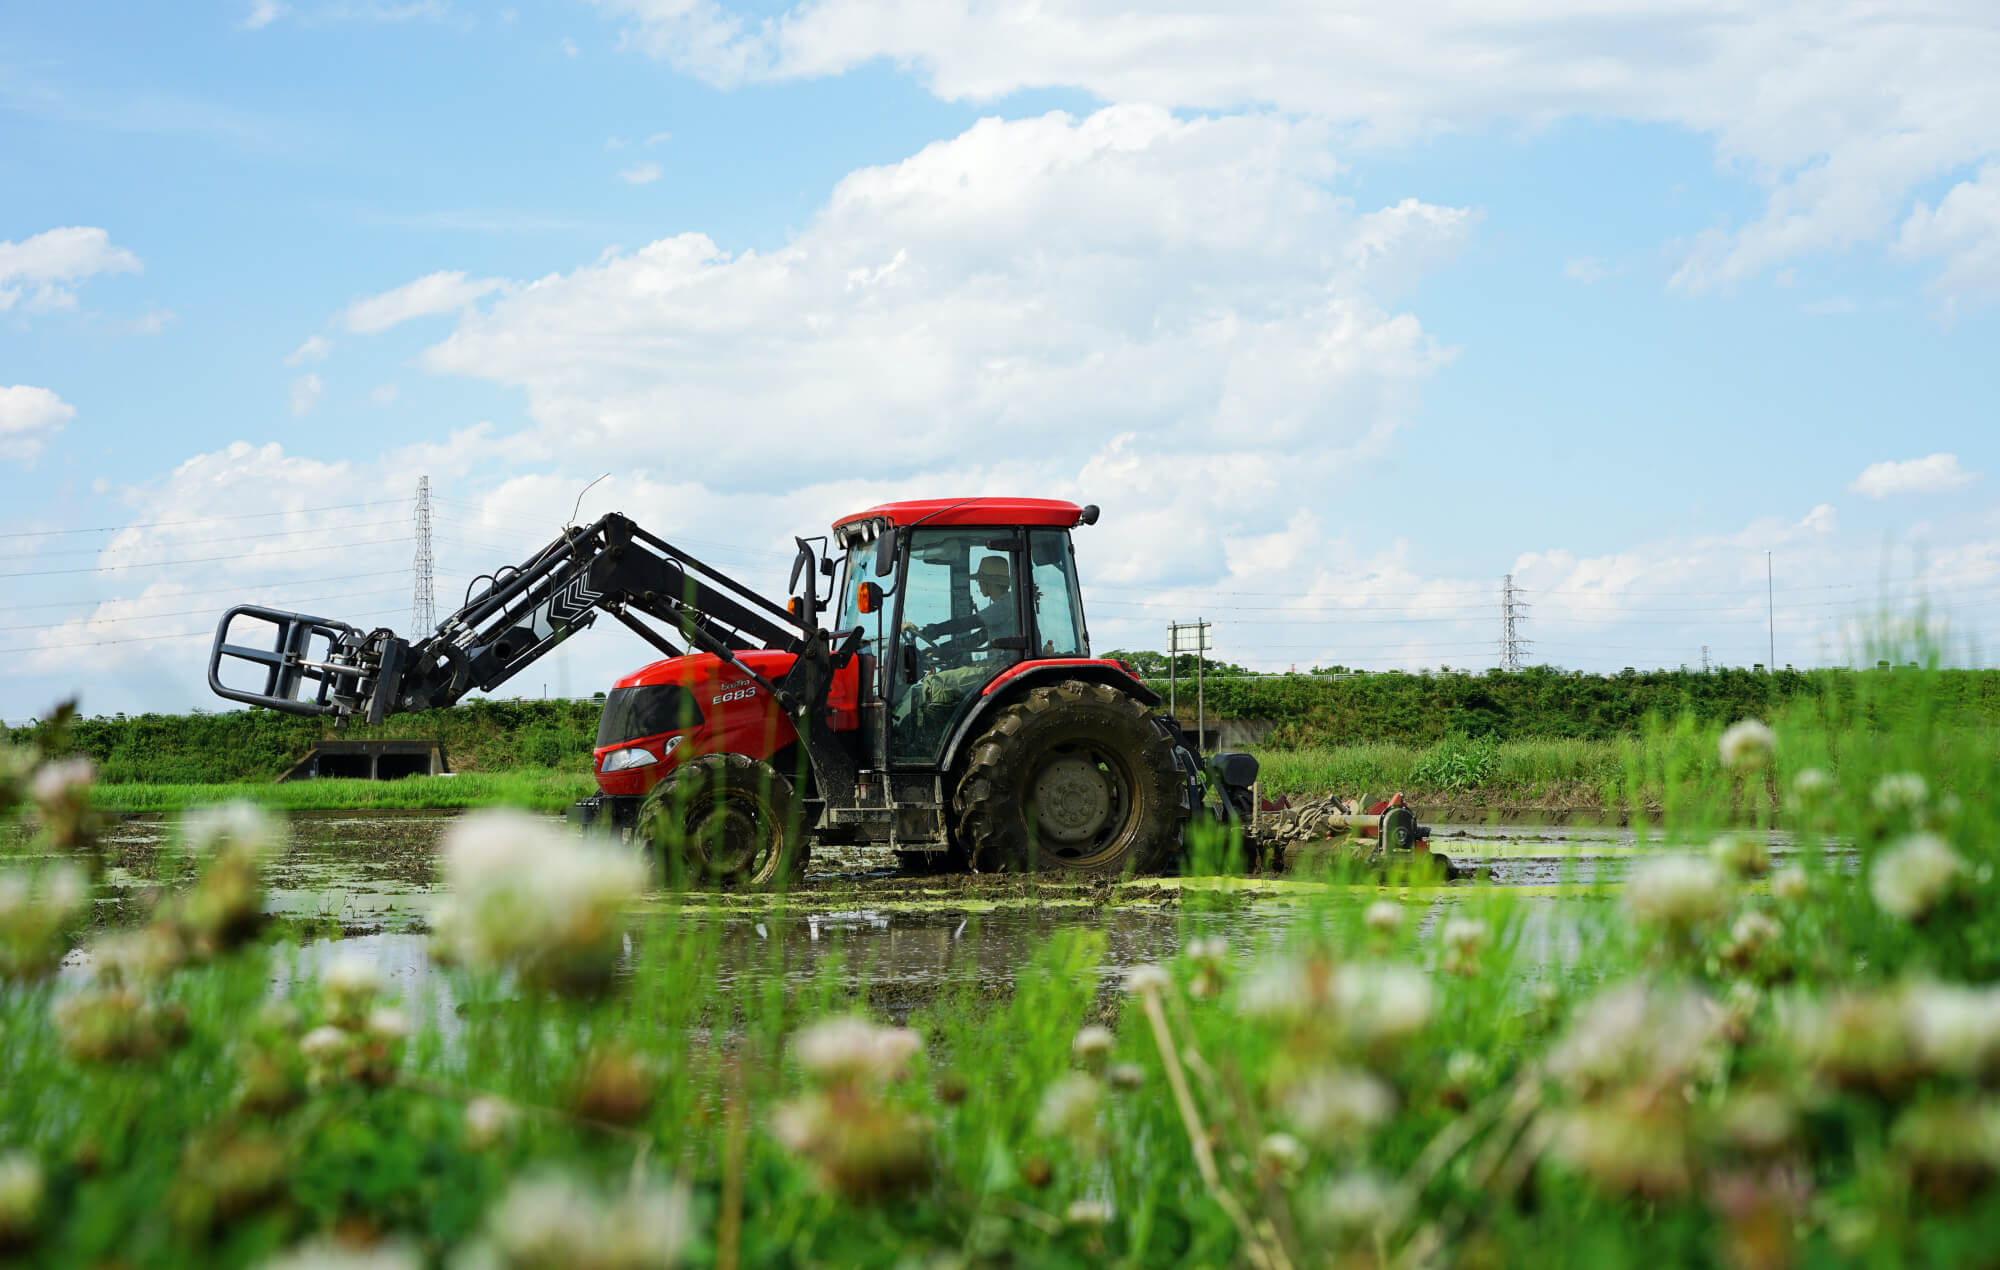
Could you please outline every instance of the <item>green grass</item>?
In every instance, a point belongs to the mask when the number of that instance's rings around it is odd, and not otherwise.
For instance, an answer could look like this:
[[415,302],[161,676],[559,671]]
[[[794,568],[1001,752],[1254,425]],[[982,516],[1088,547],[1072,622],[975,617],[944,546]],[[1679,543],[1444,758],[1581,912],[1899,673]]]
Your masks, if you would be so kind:
[[[1072,929],[1036,940],[999,990],[976,917],[946,944],[915,939],[949,971],[906,1018],[921,1043],[906,1077],[849,1091],[851,1165],[883,1189],[837,1193],[821,1143],[787,1144],[778,1125],[812,1085],[792,1041],[801,1027],[830,1014],[910,1009],[909,989],[831,927],[813,970],[787,963],[787,941],[690,909],[626,931],[626,973],[597,998],[560,999],[462,964],[413,979],[408,1043],[306,1082],[300,1040],[324,1008],[315,974],[292,946],[256,943],[176,970],[147,992],[186,1019],[186,1034],[147,1057],[90,1060],[65,1053],[55,1008],[74,983],[0,984],[0,1152],[26,1152],[47,1180],[34,1226],[0,1234],[29,1266],[243,1267],[315,1234],[403,1238],[436,1265],[463,1253],[515,1177],[557,1167],[606,1190],[681,1181],[692,1194],[692,1266],[1187,1266],[1274,1265],[1434,1264],[1628,1268],[1720,1264],[1954,1266],[1987,1260],[2000,1237],[2000,1165],[1992,1141],[2000,1035],[1982,1052],[1935,1058],[1896,999],[1867,997],[1937,980],[2000,993],[2000,766],[1989,733],[1941,725],[1941,704],[1916,673],[1896,677],[1894,713],[1799,706],[1776,716],[1777,756],[1767,771],[1723,770],[1712,720],[1658,719],[1615,748],[1498,747],[1489,755],[1371,746],[1301,754],[1287,778],[1380,789],[1399,772],[1485,770],[1485,781],[1594,781],[1641,807],[1644,835],[1696,847],[1745,814],[1796,834],[1805,878],[1798,894],[1760,883],[1620,889],[1579,883],[1554,961],[1545,959],[1548,900],[1472,884],[1412,898],[1393,930],[1370,932],[1368,881],[1293,890],[1292,919],[1215,958],[1170,957],[1165,990],[1133,998],[1102,979],[1107,933]],[[1921,830],[1963,857],[1950,892],[1915,921],[1883,905],[1870,885]],[[1080,1069],[1071,1040],[1091,1022],[1112,1024],[1111,1062],[1133,1064],[1135,1085],[1069,1121],[1049,1115],[1051,1092]],[[1415,1032],[1367,1036],[1368,995],[1322,1000],[1327,985],[1399,964],[1421,977],[1432,1004]],[[1183,948],[1248,902],[1234,889],[1189,887],[1173,917]],[[467,1100],[478,1092],[526,1109],[510,1132],[486,1142],[468,1131]],[[1586,1028],[1592,1004],[1614,987],[1637,993],[1647,1009]],[[1771,798],[1808,765],[1834,774],[1819,803]],[[1920,772],[1930,793],[1909,806],[1878,795],[1883,777]],[[1305,1140],[1298,1166],[1260,1163],[1269,1132]],[[1793,1026],[1841,993],[1854,994],[1831,1033]],[[1989,1010],[1950,1013],[1946,1039],[1961,1043]],[[1106,1206],[1102,1224],[1068,1220],[1078,1200]],[[914,1145],[898,1179],[880,1176],[898,1144]],[[1374,1208],[1354,1174],[1375,1178],[1390,1202]],[[1859,854],[1852,868],[1819,850],[1835,840]],[[781,895],[759,921],[801,919]],[[1687,991],[1707,1004],[1654,1017]],[[1374,1218],[1360,1233],[1340,1220],[1361,1208]]]
[[556,812],[597,791],[591,776],[536,768],[492,773],[464,773],[453,776],[412,777],[399,780],[323,779],[282,783],[158,784],[139,782],[96,786],[92,803],[103,810],[122,812],[167,812],[238,799],[285,811],[394,810],[460,809],[490,806],[511,806]]

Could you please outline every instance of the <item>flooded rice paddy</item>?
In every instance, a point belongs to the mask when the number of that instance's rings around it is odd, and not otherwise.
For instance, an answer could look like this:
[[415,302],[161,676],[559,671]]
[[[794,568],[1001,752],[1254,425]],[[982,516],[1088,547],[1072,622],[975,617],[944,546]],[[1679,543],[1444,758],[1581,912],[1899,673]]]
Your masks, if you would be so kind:
[[[857,987],[888,1008],[919,1003],[949,985],[1004,992],[1032,948],[1057,929],[1083,927],[1103,932],[1105,976],[1176,954],[1188,936],[1190,921],[1242,948],[1271,942],[1331,900],[1397,899],[1422,927],[1436,923],[1480,892],[1478,881],[1402,886],[1371,881],[1324,883],[1284,874],[1242,878],[1149,878],[1120,883],[1005,876],[900,874],[888,850],[819,848],[804,883],[784,897],[734,894],[655,895],[635,915],[633,941],[673,923],[715,923],[724,976],[782,976],[788,981],[810,981],[834,958]],[[404,988],[442,989],[427,956],[430,916],[445,894],[438,880],[437,846],[454,813],[365,813],[295,814],[288,848],[268,871],[270,912],[299,925],[308,965],[338,949],[366,954]],[[1580,924],[1642,857],[1677,850],[1625,827],[1438,825],[1431,846],[1456,867],[1521,900],[1523,949],[1543,963],[1568,963],[1581,945]],[[174,882],[169,820],[146,816],[119,823],[103,839],[109,861],[106,921],[137,918],[151,890]],[[1793,850],[1787,835],[1772,833],[1768,842],[1775,863]],[[72,954],[71,973],[89,973],[81,954]]]

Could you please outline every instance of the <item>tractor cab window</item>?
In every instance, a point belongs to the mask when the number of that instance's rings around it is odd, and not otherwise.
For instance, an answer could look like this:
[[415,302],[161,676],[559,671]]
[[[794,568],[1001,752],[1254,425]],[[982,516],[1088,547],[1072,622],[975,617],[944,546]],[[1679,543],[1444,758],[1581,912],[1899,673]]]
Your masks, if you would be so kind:
[[1005,531],[990,529],[915,530],[910,538],[908,566],[903,581],[892,692],[892,749],[895,760],[934,762],[951,721],[961,704],[1022,654],[1021,596],[1015,582],[1019,574],[1019,557]]
[[1069,536],[1062,530],[1034,530],[1029,535],[1033,588],[1032,598],[1039,652],[1042,657],[1090,657],[1088,640]]

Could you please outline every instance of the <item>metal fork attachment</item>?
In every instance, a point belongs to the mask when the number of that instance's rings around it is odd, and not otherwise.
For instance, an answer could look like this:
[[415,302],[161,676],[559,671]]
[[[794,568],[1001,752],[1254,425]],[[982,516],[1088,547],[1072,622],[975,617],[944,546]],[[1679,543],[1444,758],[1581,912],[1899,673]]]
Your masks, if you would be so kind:
[[[349,714],[364,710],[384,666],[383,631],[369,636],[346,624],[305,614],[252,605],[239,605],[228,610],[221,618],[211,652],[208,676],[211,689],[224,698],[301,715]],[[258,666],[264,674],[262,691],[226,686],[221,674],[225,658]],[[270,624],[276,631],[268,646],[252,646],[232,641],[230,628],[240,617]],[[323,660],[313,659],[315,638],[324,640]],[[392,652],[386,661],[398,660]]]

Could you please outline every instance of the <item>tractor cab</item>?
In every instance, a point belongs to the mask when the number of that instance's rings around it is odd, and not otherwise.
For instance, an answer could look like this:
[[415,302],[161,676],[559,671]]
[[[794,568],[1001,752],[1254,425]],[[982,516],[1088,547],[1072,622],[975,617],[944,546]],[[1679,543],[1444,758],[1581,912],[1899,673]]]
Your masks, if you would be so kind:
[[887,504],[842,521],[834,529],[845,551],[836,628],[864,630],[865,674],[873,678],[861,691],[884,705],[883,754],[889,767],[935,767],[955,724],[988,689],[1027,663],[1091,659],[1069,528],[1095,520],[1095,510],[1049,500],[992,500]]

